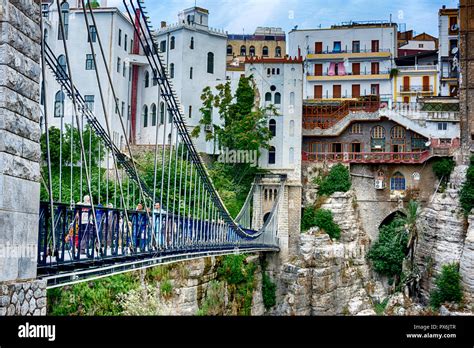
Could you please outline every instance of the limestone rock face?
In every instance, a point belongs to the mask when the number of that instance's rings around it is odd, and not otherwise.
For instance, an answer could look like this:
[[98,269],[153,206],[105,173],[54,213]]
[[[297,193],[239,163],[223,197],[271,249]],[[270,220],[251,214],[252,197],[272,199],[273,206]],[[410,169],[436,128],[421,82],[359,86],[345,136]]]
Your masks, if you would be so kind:
[[369,267],[366,260],[366,255],[370,244],[370,240],[359,224],[353,201],[354,196],[352,192],[346,193],[337,193],[331,196],[320,208],[332,211],[334,220],[341,228],[341,237],[339,241],[333,240],[326,233],[315,227],[300,237],[300,256],[294,261],[283,265],[280,279],[283,298],[279,302],[274,314],[284,315],[374,315],[372,295],[377,294],[377,298],[386,297],[383,287],[371,280]]
[[469,216],[469,226],[464,244],[464,246],[460,263],[460,273],[462,278],[462,282],[464,290],[464,294],[466,298],[466,300],[472,304],[474,301],[474,215]]
[[[416,261],[422,275],[420,283],[422,296],[425,300],[429,298],[429,293],[433,287],[434,276],[440,273],[443,265],[455,262],[460,262],[463,251],[464,242],[466,234],[466,228],[464,215],[459,200],[459,194],[465,175],[467,168],[466,166],[457,166],[454,171],[445,193],[437,193],[433,195],[431,203],[421,211],[418,223],[419,237],[416,253]],[[466,257],[469,257],[469,251]],[[470,266],[466,266],[466,270]]]

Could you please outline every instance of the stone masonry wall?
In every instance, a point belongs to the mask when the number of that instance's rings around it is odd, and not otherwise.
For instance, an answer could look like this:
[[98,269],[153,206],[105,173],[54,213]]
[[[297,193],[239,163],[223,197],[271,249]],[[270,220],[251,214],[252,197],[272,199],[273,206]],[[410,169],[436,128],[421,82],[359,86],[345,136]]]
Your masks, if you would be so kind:
[[41,113],[39,105],[40,91],[39,85],[40,75],[40,2],[31,0],[0,0],[0,315],[46,315],[46,283],[36,280],[36,259],[38,231],[38,220],[40,185],[40,129],[39,124]]

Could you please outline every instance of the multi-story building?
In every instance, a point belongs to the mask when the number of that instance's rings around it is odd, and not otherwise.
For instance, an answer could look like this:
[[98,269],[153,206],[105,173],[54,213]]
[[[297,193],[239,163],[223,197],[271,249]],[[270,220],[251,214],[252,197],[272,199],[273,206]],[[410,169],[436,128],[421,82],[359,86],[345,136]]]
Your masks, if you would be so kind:
[[304,70],[305,74],[304,95],[305,100],[328,101],[337,101],[371,95],[378,95],[387,100],[392,96],[391,71],[394,67],[394,60],[397,56],[397,24],[388,22],[378,22],[356,23],[352,22],[323,29],[293,30],[289,33],[289,54],[303,57],[305,61]]
[[[181,103],[188,126],[192,129],[197,126],[201,118],[200,109],[202,105],[201,95],[205,87],[214,87],[226,81],[226,54],[227,34],[222,30],[213,29],[209,27],[209,11],[199,7],[191,7],[178,14],[178,23],[169,25],[163,22],[161,28],[155,32],[155,37],[175,91]],[[215,152],[213,142],[206,142],[204,132],[201,132],[200,137],[195,140],[199,151],[206,152],[211,154]],[[154,139],[154,129],[141,126],[142,143],[152,143]],[[156,95],[147,95],[145,104],[151,103],[156,99]],[[160,101],[160,112],[166,106]],[[214,123],[220,122],[216,119]]]
[[[125,136],[134,139],[132,123],[133,109],[137,106],[132,103],[131,89],[133,89],[132,74],[134,67],[139,70],[146,65],[144,57],[137,53],[134,49],[134,31],[132,23],[123,13],[116,8],[98,8],[94,10],[97,27],[93,27],[89,18],[91,38],[95,46],[99,77],[104,91],[105,113],[101,103],[96,76],[96,69],[90,47],[89,38],[80,1],[65,1],[60,4],[64,26],[70,66],[74,82],[89,107],[104,126],[106,113],[111,129],[112,140],[119,146],[124,146]],[[66,94],[55,79],[51,71],[47,71],[46,93],[44,99],[51,114],[49,125],[64,129],[65,124],[73,122],[74,114],[72,104]],[[59,65],[67,74],[67,61],[64,50],[56,2],[44,1],[42,5],[44,22],[44,34],[46,43],[58,58],[59,66],[56,71],[60,71]],[[116,107],[113,95],[99,51],[97,40],[98,32],[103,43],[105,58],[109,65],[112,81],[120,108]],[[119,111],[127,133],[125,135],[119,121]]]
[[301,173],[301,138],[302,116],[302,86],[303,80],[302,59],[294,58],[265,58],[251,57],[246,60],[245,67],[246,76],[253,76],[254,82],[257,89],[261,107],[274,106],[276,113],[268,116],[268,127],[274,137],[270,140],[270,149],[263,149],[259,162],[259,167],[270,170],[274,173],[288,174],[291,179],[300,181]]
[[[402,44],[399,43],[398,53],[398,57],[409,56],[420,53],[424,53],[424,52],[437,50],[438,46],[438,39],[426,33],[422,33],[415,36],[410,35],[412,36],[404,35],[409,37],[409,39],[404,40]],[[403,34],[400,34],[399,37],[404,36]]]
[[447,9],[444,5],[443,8],[439,10],[439,71],[440,83],[439,87],[440,95],[445,96],[451,96],[455,97],[458,95],[459,79],[459,17],[459,9]]
[[244,70],[245,58],[250,57],[279,58],[286,56],[286,34],[281,28],[267,27],[258,27],[253,35],[237,34],[228,34],[227,51],[227,62],[229,70],[235,70],[237,69]]

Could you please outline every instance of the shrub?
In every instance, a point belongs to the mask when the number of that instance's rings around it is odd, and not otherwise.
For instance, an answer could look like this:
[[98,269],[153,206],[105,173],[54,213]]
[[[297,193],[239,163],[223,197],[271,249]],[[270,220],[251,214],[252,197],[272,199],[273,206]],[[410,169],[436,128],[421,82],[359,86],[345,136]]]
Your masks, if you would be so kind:
[[301,231],[306,231],[313,227],[315,227],[315,211],[314,207],[308,207],[304,209],[301,222]]
[[383,315],[389,300],[387,297],[386,299],[381,302],[377,303],[374,304],[374,309],[377,315]]
[[471,162],[467,172],[466,181],[463,186],[460,192],[460,202],[466,216],[470,214],[470,213],[474,207],[474,156],[471,158]]
[[225,283],[214,280],[209,283],[209,287],[207,291],[206,296],[202,303],[201,308],[198,310],[197,315],[202,316],[215,316],[224,314],[225,306],[224,300],[225,296]]
[[167,298],[171,297],[172,293],[173,287],[170,281],[171,280],[165,279],[160,285],[160,292],[163,297]]
[[397,218],[388,225],[381,227],[378,240],[373,245],[369,251],[367,256],[372,262],[374,270],[379,273],[391,277],[400,276],[402,272],[402,264],[407,252],[408,236],[404,229],[405,222],[402,218]]
[[129,316],[146,316],[169,315],[173,314],[170,309],[165,307],[161,302],[161,300],[156,293],[156,288],[149,285],[147,285],[140,289],[134,289],[126,293],[119,296],[119,302],[124,311],[120,315]]
[[320,194],[329,196],[336,192],[345,192],[349,191],[351,187],[351,183],[350,174],[348,168],[341,164],[337,164],[331,168],[329,174],[322,179],[320,184],[319,191]]
[[440,180],[443,178],[447,181],[449,178],[455,166],[455,163],[453,159],[449,158],[444,158],[434,163],[432,168],[434,173]]
[[269,276],[262,270],[263,274],[262,279],[262,291],[263,301],[264,305],[267,310],[271,308],[276,305],[276,284],[272,282]]
[[328,210],[318,209],[315,213],[314,222],[315,226],[319,227],[320,229],[324,231],[332,238],[339,239],[341,231],[339,226],[334,222],[332,212]]
[[452,302],[459,303],[462,299],[462,291],[460,283],[459,265],[455,263],[451,264],[443,265],[441,274],[437,276],[435,281],[436,287],[432,292],[430,296],[430,302],[431,306],[435,308],[439,308],[443,303],[448,302]]

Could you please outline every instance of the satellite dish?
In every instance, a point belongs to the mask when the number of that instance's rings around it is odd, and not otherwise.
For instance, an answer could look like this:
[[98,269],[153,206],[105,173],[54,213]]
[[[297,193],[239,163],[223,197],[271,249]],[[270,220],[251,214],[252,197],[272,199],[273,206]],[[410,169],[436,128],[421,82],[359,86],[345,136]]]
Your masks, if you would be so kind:
[[451,27],[451,30],[454,31],[458,30],[459,28],[457,22],[455,25],[454,23]]
[[425,143],[425,147],[430,147],[431,145],[431,141],[427,141],[429,142]]
[[457,54],[458,52],[458,47],[454,47],[452,50],[452,54]]
[[345,58],[343,64],[346,69],[349,68],[350,65],[349,62],[348,58]]

